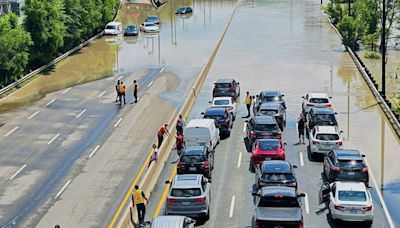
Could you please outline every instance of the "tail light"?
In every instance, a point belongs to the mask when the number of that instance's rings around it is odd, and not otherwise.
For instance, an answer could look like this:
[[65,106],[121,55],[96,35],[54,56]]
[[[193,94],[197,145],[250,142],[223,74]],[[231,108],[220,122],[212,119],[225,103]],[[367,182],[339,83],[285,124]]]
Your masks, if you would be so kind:
[[323,106],[327,107],[331,107],[331,104],[326,104]]
[[318,144],[318,142],[313,140],[312,143],[314,145]]
[[256,221],[254,227],[255,228],[259,228],[260,226],[258,221]]
[[342,170],[338,167],[333,166],[332,168],[331,166],[331,171],[338,172],[339,172]]
[[251,131],[250,134],[250,136],[255,137],[256,135],[257,134],[253,131]]
[[342,141],[338,142],[335,143],[338,145],[342,145]]
[[200,198],[194,199],[194,202],[199,202],[204,203],[206,201],[206,197],[204,197]]
[[345,209],[346,208],[338,205],[334,205],[334,208],[337,210],[344,211]]
[[230,91],[234,91],[235,89],[234,85],[233,87],[232,85],[229,89]]
[[302,222],[299,224],[299,228],[304,228],[304,226]]
[[278,136],[282,136],[282,132],[278,132],[277,134]]
[[177,200],[169,198],[167,198],[167,203],[176,203],[177,201]]
[[228,107],[227,110],[231,111],[232,109],[233,111],[233,107]]
[[202,162],[204,163],[200,166],[207,168],[209,167],[209,163],[207,162]]
[[361,172],[368,172],[368,168],[367,167],[363,167],[365,168],[362,168]]
[[178,164],[177,162],[177,168],[181,168],[184,167],[184,164],[183,164],[179,162]]
[[372,204],[371,206],[365,207],[364,207],[361,209],[363,212],[372,211]]

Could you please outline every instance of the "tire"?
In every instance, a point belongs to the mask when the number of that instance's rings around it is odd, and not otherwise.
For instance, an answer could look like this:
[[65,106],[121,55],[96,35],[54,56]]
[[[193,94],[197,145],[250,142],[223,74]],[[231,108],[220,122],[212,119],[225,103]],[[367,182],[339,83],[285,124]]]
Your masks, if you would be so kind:
[[206,215],[204,216],[204,220],[207,221],[210,219],[210,208],[209,208]]
[[249,169],[251,173],[255,173],[255,169],[254,164],[250,161],[249,165]]

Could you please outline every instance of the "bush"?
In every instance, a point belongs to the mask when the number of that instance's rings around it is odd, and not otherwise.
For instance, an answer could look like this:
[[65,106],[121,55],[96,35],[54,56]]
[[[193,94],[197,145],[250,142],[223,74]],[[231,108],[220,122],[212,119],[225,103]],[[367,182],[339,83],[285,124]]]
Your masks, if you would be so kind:
[[339,22],[337,27],[339,31],[343,38],[343,44],[350,47],[351,48],[355,51],[359,50],[359,45],[358,41],[360,40],[360,37],[358,29],[356,22],[353,18],[348,16],[344,16],[340,22]]
[[381,57],[379,53],[370,51],[368,52],[366,52],[364,56],[366,59],[380,59],[380,57]]

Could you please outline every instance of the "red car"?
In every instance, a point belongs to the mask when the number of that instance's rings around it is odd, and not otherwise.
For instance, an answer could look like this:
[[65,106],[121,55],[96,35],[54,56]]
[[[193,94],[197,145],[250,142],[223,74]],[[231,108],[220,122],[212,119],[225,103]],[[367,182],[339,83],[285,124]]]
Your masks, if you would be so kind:
[[254,144],[251,157],[250,160],[250,167],[253,171],[255,169],[255,165],[257,165],[261,163],[266,160],[285,160],[285,147],[286,143],[283,143],[281,139],[257,139]]

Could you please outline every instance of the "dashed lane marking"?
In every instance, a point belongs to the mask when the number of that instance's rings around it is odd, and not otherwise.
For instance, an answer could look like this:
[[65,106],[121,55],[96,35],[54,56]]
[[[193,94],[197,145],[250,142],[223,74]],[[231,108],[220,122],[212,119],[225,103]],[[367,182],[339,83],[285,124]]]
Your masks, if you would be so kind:
[[68,92],[73,88],[71,87],[67,89],[62,92],[62,94],[66,94]]
[[45,105],[48,106],[52,104],[56,99],[55,98],[53,99],[49,102]]
[[148,87],[152,87],[151,86],[154,82],[155,81],[151,81],[148,85],[147,87],[150,88]]
[[55,135],[47,144],[49,145],[60,136],[60,133],[59,133]]
[[242,157],[242,152],[240,152],[239,155],[237,166],[239,168],[240,168]]
[[165,69],[165,67],[163,67],[160,71],[161,74]]
[[103,92],[98,95],[98,98],[101,98],[106,92],[106,90],[103,91]]
[[114,128],[115,128],[120,124],[123,119],[122,117],[115,123]]
[[88,109],[85,109],[81,111],[75,118],[77,119],[84,114],[87,110]]
[[30,120],[34,117],[39,113],[41,112],[39,111],[37,111],[35,112],[26,119]]
[[305,209],[307,214],[309,214],[310,213],[309,208],[309,203],[308,194],[307,193],[303,193],[305,194],[304,200],[305,198],[304,202],[305,200]]
[[299,154],[300,161],[300,165],[303,166],[304,166],[304,163],[303,154],[301,151]]
[[56,200],[65,190],[71,182],[71,180],[68,180],[66,183],[57,194],[55,197]]
[[7,137],[20,128],[18,127],[20,126],[18,126],[14,127],[14,128],[4,135],[4,137]]
[[20,169],[9,178],[9,180],[13,180],[27,165],[28,164],[24,164]]
[[235,196],[232,196],[231,205],[230,203],[229,217],[232,218],[234,210],[235,198]]
[[88,156],[89,159],[93,157],[93,156],[97,151],[100,147],[100,145],[97,145],[94,150],[90,153],[89,158]]

